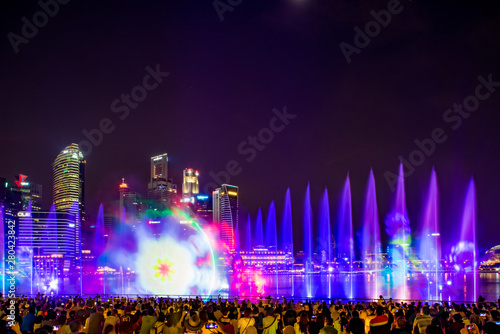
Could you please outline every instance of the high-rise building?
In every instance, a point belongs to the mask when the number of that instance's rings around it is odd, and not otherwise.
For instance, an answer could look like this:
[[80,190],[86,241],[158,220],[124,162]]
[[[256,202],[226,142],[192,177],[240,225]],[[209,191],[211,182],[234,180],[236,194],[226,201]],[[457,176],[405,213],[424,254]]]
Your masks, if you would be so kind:
[[7,194],[8,184],[6,178],[0,177],[0,204],[1,204],[5,203]]
[[212,199],[207,195],[201,194],[196,195],[196,199],[194,207],[196,217],[200,220],[205,223],[208,223],[212,221],[213,217],[213,208],[212,210],[213,204]]
[[42,186],[31,182],[26,182],[27,176],[22,174],[20,174],[12,184],[5,182],[5,193],[4,197],[9,209],[13,212],[28,210],[30,203],[31,203],[31,211],[40,211],[42,203]]
[[198,179],[199,175],[199,172],[190,168],[186,168],[183,172],[182,196],[183,202],[189,202],[194,203],[197,194],[199,194],[199,183]]
[[233,253],[235,249],[235,232],[238,227],[238,187],[233,185],[222,184],[221,187],[216,189],[213,193],[213,218],[214,222],[218,223],[221,233],[221,240],[226,250]]
[[117,220],[115,216],[109,215],[105,215],[104,218],[104,233],[105,243],[107,243],[110,238],[112,235],[112,234],[116,229],[117,224]]
[[134,223],[139,221],[141,216],[144,212],[145,206],[144,200],[140,194],[134,191],[125,183],[124,179],[122,179],[122,182],[119,186],[119,190],[120,202],[118,217],[119,221],[127,223]]
[[160,208],[168,208],[172,206],[175,200],[177,193],[177,186],[168,179],[168,157],[166,153],[157,156],[151,157],[151,174],[150,181],[148,185],[148,199],[153,202],[154,206]]
[[212,193],[212,203],[213,201],[212,207],[213,215],[213,219],[212,219],[214,223],[220,223],[220,198],[221,188],[216,188]]
[[[85,186],[84,179],[86,162],[79,148],[78,144],[72,143],[60,152],[53,163],[53,203],[57,212],[62,212],[69,213],[72,220],[74,235],[74,242],[71,247],[73,247],[75,256],[75,261],[79,261],[81,254],[82,233],[81,226],[85,219]],[[65,237],[61,237],[61,242],[65,242]]]
[[169,154],[165,153],[160,155],[151,157],[151,180],[160,179],[164,179],[166,180],[168,176],[168,155]]
[[80,248],[80,235],[76,224],[74,215],[68,212],[40,212],[20,211],[17,213],[18,223],[18,235],[17,248],[24,249],[33,250],[34,260],[34,268],[42,272],[47,272],[53,269],[47,267],[54,267],[58,269],[60,273],[70,274],[70,270],[78,265],[79,254],[76,253]]
[[55,206],[57,211],[64,212],[70,212],[74,203],[77,202],[79,206],[80,216],[83,221],[85,215],[84,196],[84,175],[86,162],[77,144],[72,143],[59,153],[53,164],[53,203]]

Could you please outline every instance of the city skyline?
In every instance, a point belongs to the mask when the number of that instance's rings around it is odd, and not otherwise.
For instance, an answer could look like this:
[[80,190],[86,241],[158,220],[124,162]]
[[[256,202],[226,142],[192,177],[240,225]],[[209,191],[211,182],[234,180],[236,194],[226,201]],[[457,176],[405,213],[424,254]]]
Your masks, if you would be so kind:
[[[2,3],[2,81],[4,89],[0,94],[4,129],[0,137],[0,176],[13,183],[12,175],[26,174],[29,181],[43,186],[43,209],[48,209],[52,195],[52,162],[68,144],[86,142],[86,212],[95,219],[100,203],[119,202],[118,189],[123,177],[129,187],[147,197],[151,157],[168,152],[170,176],[180,194],[184,168],[199,170],[200,194],[207,184],[233,184],[239,186],[240,211],[255,217],[260,206],[265,213],[272,200],[280,217],[286,191],[290,187],[295,227],[302,219],[305,190],[310,183],[313,218],[318,216],[318,205],[325,188],[329,191],[333,225],[347,173],[351,180],[354,221],[359,229],[363,214],[363,200],[370,171],[373,167],[381,226],[394,201],[393,183],[401,158],[405,164],[408,213],[412,224],[419,224],[431,170],[435,166],[439,191],[440,225],[454,239],[469,179],[474,176],[477,190],[478,241],[486,247],[498,244],[495,227],[500,218],[497,199],[500,192],[500,171],[498,119],[500,70],[499,55],[500,4],[402,1],[393,9],[384,1],[323,3],[310,1],[244,2],[221,14],[210,1],[202,4],[177,1],[144,3],[111,1],[103,4],[78,3],[58,4],[58,12],[28,38],[23,36],[24,21],[33,22],[33,16],[44,9],[37,3]],[[12,33],[27,40],[17,44],[12,42]]]
[[[238,238],[240,245],[245,243],[242,236],[246,227],[241,225],[241,220],[245,219],[247,214],[251,216],[252,230],[256,228],[256,222],[259,218],[257,212],[239,211],[240,204],[238,186],[223,184],[218,188],[214,189],[211,194],[202,194],[200,198],[196,197],[195,203],[203,205],[190,208],[198,218],[208,223],[213,222],[219,226],[221,242],[230,250],[234,250]],[[151,184],[155,182],[149,182],[145,193],[135,192],[122,177],[122,182],[115,188],[117,197],[110,201],[100,203],[104,208],[105,219],[113,218],[113,226],[118,227],[114,224],[121,222],[125,212],[125,222],[144,222],[145,213],[148,209],[159,208],[168,208],[172,206],[177,206],[182,210],[189,209],[184,202],[182,192],[171,198],[177,201],[166,205],[164,196],[148,199]],[[165,177],[168,177],[168,154],[164,153],[149,158],[150,162],[150,175],[149,180],[154,180],[170,184],[171,178],[167,183]],[[66,161],[63,157],[68,156],[69,161],[74,158],[74,170],[79,169],[78,165],[86,167],[86,159],[80,155],[76,144],[70,144],[63,149],[55,160],[53,167],[56,176],[60,168],[56,167],[55,162]],[[330,215],[332,230],[336,229],[340,221],[339,203],[330,201],[330,205],[333,205]],[[92,238],[95,231],[88,230],[89,226],[95,227],[95,223],[98,217],[91,217],[87,225],[82,225],[82,237],[86,236]],[[412,235],[417,236],[421,231],[422,226],[420,220],[414,220],[414,215],[409,217],[412,227]],[[281,204],[285,204],[278,200],[271,203],[277,207],[276,211],[279,226],[284,216]],[[233,193],[236,198],[236,214],[232,213],[233,204],[229,204],[231,200],[227,196],[229,192],[227,187],[236,189]],[[319,212],[320,206],[319,202],[313,203],[313,223],[321,219]],[[303,247],[300,236],[294,235],[295,252],[301,252]],[[197,211],[209,208],[202,202],[207,199],[206,195],[213,201],[212,209],[209,213]],[[384,220],[388,219],[390,212],[379,212],[380,228],[384,228]],[[362,222],[353,220],[357,240],[360,237]],[[264,203],[259,209],[264,217],[268,214],[268,206]],[[292,219],[297,228],[302,229],[302,218]],[[200,176],[199,171],[184,167],[183,174],[188,171],[196,172],[196,179]],[[42,207],[41,211],[48,212],[50,207],[51,211],[55,203],[50,203],[47,208]],[[22,184],[20,179],[24,179],[28,176],[20,174],[16,184]],[[312,233],[319,236],[321,232],[317,226]],[[74,214],[74,203],[69,211],[64,210],[59,212],[70,212]],[[448,248],[453,246],[444,241],[443,247]],[[234,235],[239,222],[239,236]],[[131,205],[135,208],[131,216],[129,209]],[[13,206],[14,211],[19,210],[26,210],[25,205],[16,210]],[[482,251],[490,247],[483,246],[479,243]],[[383,245],[387,246],[386,239],[382,237]],[[218,210],[216,208],[216,201],[220,202]],[[400,166],[406,171],[403,161]],[[80,212],[84,206],[80,202]],[[457,215],[461,214],[459,210],[455,210]],[[302,207],[297,209],[302,214]],[[24,187],[31,184],[25,182]],[[226,196],[218,196],[219,192]],[[448,240],[444,234],[444,240]],[[183,183],[181,181],[181,192]],[[109,231],[110,226],[106,227]]]

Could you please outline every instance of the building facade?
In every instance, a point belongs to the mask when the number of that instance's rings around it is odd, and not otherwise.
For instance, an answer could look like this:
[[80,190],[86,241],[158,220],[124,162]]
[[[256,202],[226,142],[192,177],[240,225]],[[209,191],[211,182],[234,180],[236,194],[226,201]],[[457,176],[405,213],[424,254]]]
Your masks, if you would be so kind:
[[238,187],[233,185],[224,184],[213,192],[213,221],[219,225],[221,240],[225,249],[231,253],[235,251],[236,242],[235,237],[235,233],[238,229],[239,220],[238,215],[238,197],[239,191]]
[[85,185],[84,181],[85,167],[86,162],[77,144],[72,143],[60,152],[53,164],[53,203],[57,211],[62,212],[70,212],[73,207],[73,203],[77,202],[79,206],[80,218],[84,220],[85,212],[85,206],[84,202],[85,194]]
[[199,172],[190,168],[183,169],[182,198],[184,202],[188,201],[192,203],[196,200],[196,197],[199,193]]
[[195,215],[203,224],[212,222],[213,218],[213,202],[211,198],[207,195],[202,194],[198,194],[196,197],[195,206]]
[[119,186],[119,207],[118,220],[123,223],[131,224],[139,222],[145,210],[145,203],[143,197],[138,193],[134,191],[126,184],[124,179],[122,179],[122,182]]
[[48,212],[39,211],[41,212],[20,211],[17,213],[18,225],[18,232],[17,247],[21,250],[31,250],[33,257],[33,269],[42,276],[50,273],[57,276],[64,275],[69,275],[71,270],[75,269],[79,264],[80,234],[75,223],[75,216],[68,212],[56,212],[55,209]]
[[290,272],[293,268],[294,259],[292,255],[291,251],[278,250],[274,247],[256,247],[251,251],[240,251],[239,255],[245,267],[254,268],[264,270],[267,272]]
[[15,213],[19,211],[31,210],[32,211],[40,211],[42,203],[42,186],[31,182],[26,182],[27,176],[19,173],[19,177],[14,182],[10,183],[6,181],[4,183],[4,201],[10,210]]
[[150,181],[148,184],[148,200],[150,200],[152,205],[149,205],[153,208],[163,209],[172,207],[176,199],[177,193],[177,186],[170,180],[168,180],[168,155],[166,153],[160,155],[151,157],[150,173],[151,171]]

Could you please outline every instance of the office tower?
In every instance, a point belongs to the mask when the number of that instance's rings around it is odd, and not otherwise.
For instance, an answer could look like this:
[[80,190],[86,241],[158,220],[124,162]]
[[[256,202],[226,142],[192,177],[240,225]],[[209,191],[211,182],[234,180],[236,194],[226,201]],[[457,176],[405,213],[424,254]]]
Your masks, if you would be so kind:
[[[85,207],[84,203],[85,195],[85,186],[84,179],[86,162],[79,148],[78,144],[72,143],[59,153],[53,163],[53,203],[57,212],[64,212],[69,214],[72,220],[74,236],[67,236],[67,238],[74,238],[75,242],[71,242],[74,254],[75,261],[78,262],[81,256],[81,243],[82,239],[81,226],[85,219]],[[64,242],[64,237],[61,237],[61,242]]]
[[166,153],[157,156],[151,157],[151,172],[150,181],[148,184],[148,199],[153,202],[155,208],[170,208],[174,203],[177,192],[177,186],[168,179],[168,157]]
[[112,235],[112,234],[116,229],[117,224],[117,220],[116,217],[109,215],[105,215],[104,218],[104,236],[106,244],[107,242],[110,238]]
[[165,153],[157,156],[151,157],[151,180],[160,179],[164,179],[166,180],[168,176],[168,155],[169,154]]
[[6,202],[10,210],[15,213],[19,211],[23,211],[28,209],[30,202],[32,211],[40,211],[42,203],[42,186],[31,182],[26,182],[27,176],[19,173],[19,177],[15,177],[15,181],[10,184],[5,181],[4,186],[5,193],[4,196]]
[[219,226],[221,233],[221,240],[226,250],[233,253],[235,249],[235,231],[238,225],[238,186],[224,184],[213,192],[213,219]]
[[145,205],[143,197],[138,193],[134,191],[125,183],[124,179],[122,179],[122,182],[119,186],[119,191],[120,203],[118,216],[118,220],[125,223],[135,223],[139,221],[145,210]]
[[77,144],[72,143],[59,153],[53,164],[53,203],[55,206],[57,211],[64,212],[70,212],[74,202],[77,202],[79,206],[80,216],[83,221],[85,213],[84,200],[84,175],[86,162]]
[[18,238],[17,245],[18,249],[32,249],[34,258],[33,265],[38,274],[43,273],[53,273],[57,269],[59,274],[71,274],[69,271],[79,264],[77,264],[79,246],[80,240],[74,215],[68,212],[56,212],[55,210],[50,212],[37,212],[21,211],[17,213],[18,223]]
[[6,178],[0,177],[0,204],[1,204],[5,203],[7,194],[8,184]]
[[182,193],[183,202],[189,202],[194,203],[197,194],[199,194],[199,183],[198,179],[199,175],[199,172],[190,168],[186,168],[183,172],[183,176]]
[[31,205],[32,211],[40,211],[42,210],[41,205],[42,207],[42,185],[31,183],[30,182],[29,188],[30,186]]
[[221,188],[216,188],[212,193],[212,198],[213,222],[218,223],[220,223],[220,198]]
[[195,206],[195,213],[196,217],[200,220],[201,223],[207,223],[212,222],[213,218],[213,212],[212,205],[213,207],[212,199],[207,195],[202,194],[198,194],[196,197]]

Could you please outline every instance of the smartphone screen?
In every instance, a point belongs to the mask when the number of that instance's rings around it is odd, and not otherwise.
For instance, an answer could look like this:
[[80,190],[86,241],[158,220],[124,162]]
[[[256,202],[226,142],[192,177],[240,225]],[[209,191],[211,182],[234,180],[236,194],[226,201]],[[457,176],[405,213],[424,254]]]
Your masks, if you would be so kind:
[[467,325],[467,330],[473,330],[473,325]]
[[216,323],[208,322],[205,324],[205,328],[208,329],[214,329],[218,328],[218,325]]

